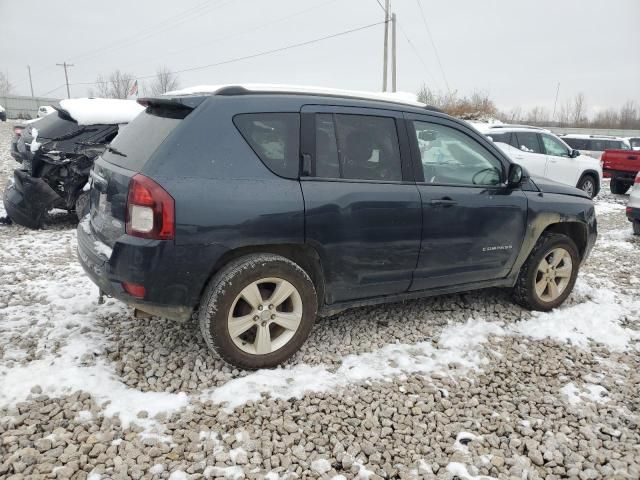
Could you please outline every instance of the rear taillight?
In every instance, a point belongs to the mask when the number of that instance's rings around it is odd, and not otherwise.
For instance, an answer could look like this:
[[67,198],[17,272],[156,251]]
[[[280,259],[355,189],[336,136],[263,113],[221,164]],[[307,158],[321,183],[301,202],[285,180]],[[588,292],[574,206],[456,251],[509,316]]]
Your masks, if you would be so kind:
[[636,175],[635,179],[634,184],[640,184],[640,173],[637,175]]
[[137,174],[130,180],[127,204],[126,233],[133,236],[161,240],[170,240],[175,238],[175,208],[174,199],[158,184],[142,174]]

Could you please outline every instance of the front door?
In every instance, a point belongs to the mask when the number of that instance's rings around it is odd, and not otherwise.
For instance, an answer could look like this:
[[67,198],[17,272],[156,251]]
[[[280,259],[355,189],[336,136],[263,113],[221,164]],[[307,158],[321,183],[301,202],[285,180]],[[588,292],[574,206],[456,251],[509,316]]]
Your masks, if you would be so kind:
[[527,198],[520,189],[508,189],[503,185],[508,165],[482,143],[482,139],[478,134],[455,123],[436,117],[411,115],[407,125],[416,163],[416,179],[421,197],[423,212],[422,239],[419,258],[411,290],[419,290],[464,284],[502,278],[508,274],[515,261],[525,234],[527,214]]
[[526,168],[529,174],[536,176],[543,177],[547,177],[547,170],[548,160],[541,143],[540,138],[538,133],[530,131],[518,131],[513,133],[517,146],[520,151],[514,154],[513,160]]
[[573,186],[576,186],[579,179],[580,170],[577,165],[577,160],[571,157],[571,153],[568,147],[562,142],[548,134],[540,133],[541,137],[547,156],[548,161],[547,166],[547,177],[558,182]]
[[302,111],[302,139],[303,174],[301,184],[305,205],[305,239],[321,256],[325,281],[325,301],[330,304],[338,302],[401,293],[409,289],[419,253],[422,220],[420,196],[412,177],[409,146],[402,114],[393,111],[323,106],[305,106]]

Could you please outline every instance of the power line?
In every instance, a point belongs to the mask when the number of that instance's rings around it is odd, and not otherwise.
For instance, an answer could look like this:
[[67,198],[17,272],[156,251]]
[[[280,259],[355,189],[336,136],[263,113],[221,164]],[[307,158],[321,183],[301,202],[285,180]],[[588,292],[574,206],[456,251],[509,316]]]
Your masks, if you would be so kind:
[[443,68],[437,48],[433,38],[429,27],[422,7],[419,0],[415,0],[419,8],[422,19],[429,37],[431,43],[434,50],[437,61],[443,78],[448,92],[450,92],[450,88]]
[[[339,37],[367,29],[380,25],[385,22],[378,22],[370,24],[310,40],[256,53],[243,56],[237,57],[214,63],[172,71],[171,74],[176,74],[205,69],[228,64],[272,54],[312,44],[326,40]],[[69,85],[94,85],[100,82],[77,82]],[[155,77],[155,74],[134,77],[136,80],[140,80]]]

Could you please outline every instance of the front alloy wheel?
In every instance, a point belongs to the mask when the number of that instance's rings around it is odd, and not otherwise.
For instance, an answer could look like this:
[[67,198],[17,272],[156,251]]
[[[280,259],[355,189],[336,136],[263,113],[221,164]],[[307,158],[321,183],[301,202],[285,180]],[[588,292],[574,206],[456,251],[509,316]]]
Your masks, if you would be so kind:
[[595,195],[595,191],[596,189],[595,184],[593,180],[590,176],[588,176],[581,182],[580,189],[582,190],[589,195],[590,198],[593,198]]
[[572,276],[573,268],[571,257],[568,251],[560,247],[554,249],[547,254],[539,263],[536,275],[535,290],[538,297],[545,302],[552,302],[558,299],[567,287]]

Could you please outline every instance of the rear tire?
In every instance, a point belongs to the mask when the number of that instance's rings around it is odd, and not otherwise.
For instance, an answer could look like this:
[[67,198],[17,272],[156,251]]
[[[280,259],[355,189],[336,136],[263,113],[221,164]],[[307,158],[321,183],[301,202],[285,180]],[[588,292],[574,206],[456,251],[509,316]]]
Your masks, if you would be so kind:
[[625,194],[629,188],[629,184],[617,179],[611,179],[610,186],[611,193],[616,194]]
[[200,330],[209,349],[231,365],[246,369],[272,368],[285,361],[297,352],[309,335],[317,314],[317,299],[315,287],[309,276],[300,266],[286,258],[272,254],[253,254],[235,260],[218,272],[210,282],[202,298],[199,319]]
[[565,235],[547,232],[541,235],[526,261],[522,267],[513,290],[513,297],[515,302],[524,307],[531,310],[548,311],[562,304],[570,294],[575,284],[580,260],[577,247],[573,241]]
[[594,198],[597,194],[597,185],[596,180],[594,176],[590,174],[585,174],[578,183],[577,188],[581,189],[591,197],[589,198]]
[[640,220],[634,220],[632,224],[633,226],[633,231],[634,235],[640,235]]

